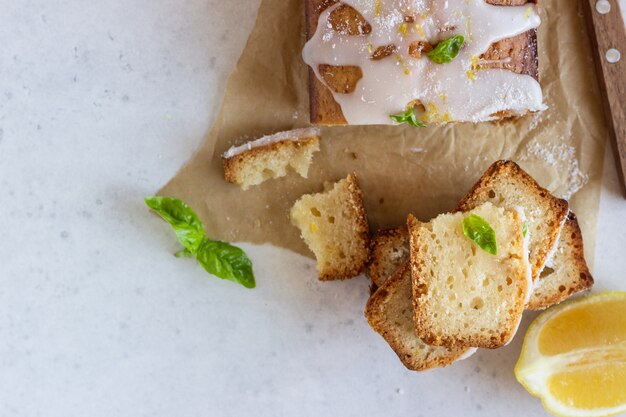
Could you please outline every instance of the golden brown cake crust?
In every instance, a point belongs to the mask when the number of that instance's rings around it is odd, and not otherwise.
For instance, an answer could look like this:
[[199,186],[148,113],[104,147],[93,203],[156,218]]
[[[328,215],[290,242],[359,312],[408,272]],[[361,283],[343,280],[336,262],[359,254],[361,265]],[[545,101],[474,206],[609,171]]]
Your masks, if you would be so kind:
[[375,293],[369,299],[365,311],[365,315],[371,327],[384,338],[408,370],[420,371],[450,365],[468,352],[466,348],[459,347],[455,348],[428,347],[421,345],[422,349],[415,350],[415,343],[421,343],[412,331],[408,334],[402,331],[401,320],[409,320],[408,326],[412,326],[411,319],[412,311],[407,311],[409,317],[401,316],[391,316],[389,309],[398,308],[398,297],[406,297],[406,308],[412,310],[411,291],[411,276],[409,264],[407,261]]
[[[357,174],[353,172],[347,176],[348,187],[350,194],[350,204],[354,214],[355,228],[358,232],[359,240],[364,242],[364,246],[369,248],[369,226],[363,197],[363,193],[358,180]],[[369,251],[366,251],[364,255],[357,264],[353,265],[352,270],[347,272],[346,276],[350,277],[350,275],[355,276],[363,272],[369,260]],[[333,280],[337,277],[331,274],[328,276],[323,276],[319,278],[322,280]]]
[[257,156],[265,154],[277,153],[282,149],[299,149],[305,147],[314,146],[319,143],[319,136],[311,136],[291,140],[287,139],[282,141],[272,143],[262,146],[250,149],[229,158],[222,158],[225,180],[230,183],[239,184],[239,173],[242,167],[255,160]]
[[[558,250],[564,252],[555,254],[555,268],[567,268],[566,272],[555,271],[559,276],[548,275],[540,278],[526,308],[532,310],[542,310],[559,303],[577,293],[588,290],[593,286],[594,280],[589,270],[584,256],[583,237],[575,214],[571,211],[560,235]],[[567,265],[561,265],[557,263],[567,263]],[[557,280],[552,282],[541,280]]]
[[[346,179],[349,192],[349,205],[354,217],[354,229],[358,234],[358,240],[363,243],[364,248],[369,248],[369,227],[363,199],[363,194],[358,182],[357,173],[350,173]],[[346,268],[341,268],[329,269],[319,274],[319,281],[345,280],[359,275],[365,268],[369,260],[369,251],[365,250],[361,256],[359,256],[359,261]]]
[[[375,287],[381,287],[397,270],[408,258],[408,231],[406,227],[399,227],[392,229],[379,230],[370,241],[370,263],[368,269],[368,274],[372,281]],[[394,251],[398,255],[395,259],[391,259]]]
[[[504,68],[520,74],[526,74],[538,79],[538,59],[536,30],[531,30],[523,34],[494,43],[482,57],[488,60],[501,60],[505,58],[511,58],[510,62],[502,63],[496,62],[488,64],[487,68]],[[309,67],[309,82],[310,120],[312,124],[321,125],[343,125],[347,123],[340,106],[335,100],[332,93],[316,76],[313,70]],[[316,30],[320,14],[329,7],[339,2],[339,0],[305,0],[305,21],[307,40],[311,38]],[[535,0],[487,0],[491,5],[506,6],[516,6],[538,2]],[[349,85],[355,85],[359,79],[355,79],[354,69],[345,70],[351,74],[342,74],[341,78]],[[344,71],[340,67],[333,67],[333,74],[337,76]],[[509,119],[511,114],[503,115],[502,119]]]

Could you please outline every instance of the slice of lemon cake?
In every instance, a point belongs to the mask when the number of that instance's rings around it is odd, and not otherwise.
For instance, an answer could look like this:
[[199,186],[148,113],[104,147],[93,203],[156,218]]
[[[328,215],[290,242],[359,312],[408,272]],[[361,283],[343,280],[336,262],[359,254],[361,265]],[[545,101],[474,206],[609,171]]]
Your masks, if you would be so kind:
[[317,259],[317,269],[320,280],[329,280],[346,279],[356,276],[362,272],[368,260],[369,254],[369,228],[361,192],[356,174],[352,173],[346,178],[340,181],[323,193],[304,195],[295,203],[291,210],[291,222],[300,229],[302,237]]
[[315,152],[319,151],[320,131],[316,128],[306,128],[282,132],[260,138],[236,147],[232,147],[222,155],[224,171],[226,181],[239,185],[245,190],[251,186],[258,185],[269,179],[273,179],[286,176],[288,168],[293,168],[301,177],[307,178],[308,170]]
[[468,211],[488,201],[496,205],[511,209],[518,207],[523,208],[528,221],[527,228],[530,239],[530,261],[532,265],[533,280],[537,280],[549,257],[556,247],[559,234],[566,219],[569,209],[567,201],[555,197],[542,187],[528,174],[512,161],[497,161],[491,166],[457,206],[455,211]]
[[590,289],[593,285],[594,281],[590,273],[584,257],[584,252],[582,234],[575,214],[570,212],[561,232],[557,247],[552,259],[547,262],[546,267],[535,284],[528,306],[529,309],[536,310],[544,309],[561,302],[576,293]]
[[419,371],[448,365],[473,353],[476,349],[460,347],[447,348],[428,345],[416,335],[413,318],[414,314],[412,299],[411,273],[409,263],[405,262],[370,298],[366,306],[365,315],[371,327],[384,338],[397,355],[401,361],[408,369]]
[[532,284],[528,259],[527,242],[523,235],[524,215],[516,210],[509,210],[486,203],[467,213],[443,214],[428,223],[421,223],[412,216],[408,217],[411,251],[411,266],[415,314],[415,325],[418,336],[431,345],[496,348],[507,344],[514,335],[519,324]]

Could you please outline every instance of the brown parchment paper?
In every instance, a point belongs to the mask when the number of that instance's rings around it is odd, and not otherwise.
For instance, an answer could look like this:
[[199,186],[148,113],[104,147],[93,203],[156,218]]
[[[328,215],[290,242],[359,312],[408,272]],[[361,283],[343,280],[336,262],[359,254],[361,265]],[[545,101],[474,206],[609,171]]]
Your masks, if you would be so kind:
[[300,238],[298,230],[289,223],[289,208],[302,194],[322,191],[324,181],[335,181],[355,170],[359,177],[372,230],[404,224],[409,211],[424,220],[451,209],[491,163],[499,159],[515,160],[543,185],[559,196],[568,195],[576,183],[587,182],[570,202],[582,226],[589,262],[593,256],[606,133],[590,50],[579,2],[568,0],[546,0],[541,2],[543,22],[539,30],[540,78],[549,110],[513,123],[495,124],[461,124],[435,128],[419,129],[406,126],[355,126],[322,128],[321,152],[316,154],[307,180],[293,173],[284,178],[269,181],[245,191],[224,181],[220,155],[231,146],[259,136],[309,124],[307,68],[301,57],[301,49],[305,41],[303,0],[262,0],[256,23],[241,57],[228,82],[222,106],[205,141],[192,159],[158,194],[182,198],[198,212],[211,237],[237,242],[269,243],[311,256],[310,252]]

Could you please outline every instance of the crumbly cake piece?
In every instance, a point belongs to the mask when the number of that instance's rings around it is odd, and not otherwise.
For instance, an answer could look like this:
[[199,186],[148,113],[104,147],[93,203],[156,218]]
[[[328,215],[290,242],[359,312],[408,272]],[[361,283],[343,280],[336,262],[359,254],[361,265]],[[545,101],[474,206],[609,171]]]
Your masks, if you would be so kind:
[[332,188],[322,193],[305,195],[300,198],[291,209],[291,222],[300,229],[302,238],[316,256],[319,279],[324,281],[346,279],[359,275],[366,265],[369,257],[369,228],[361,190],[356,174],[352,173],[346,178],[334,184]]
[[542,310],[563,301],[572,295],[590,289],[593,285],[594,281],[590,273],[584,257],[584,252],[582,234],[575,214],[570,212],[561,232],[557,247],[552,259],[548,261],[546,267],[535,284],[532,294],[527,307],[532,310]]
[[[409,214],[408,221],[411,249],[411,266],[415,315],[415,324],[417,335],[429,344],[439,346],[456,346],[498,348],[508,343],[514,335],[521,319],[531,285],[526,240],[523,235],[524,215],[516,210],[508,210],[486,203],[467,213],[442,214],[428,223],[421,223]],[[485,220],[495,231],[498,251],[496,255],[489,254],[464,235],[462,223],[472,213]]]
[[370,249],[370,261],[368,271],[369,276],[376,287],[381,287],[398,269],[401,266],[408,260],[410,251],[408,231],[405,226],[393,229],[379,230],[371,240]]
[[468,211],[488,201],[496,205],[511,208],[519,207],[523,208],[528,221],[528,231],[530,239],[530,261],[532,265],[533,281],[537,280],[549,256],[553,252],[569,210],[568,202],[555,197],[542,187],[528,174],[512,161],[497,161],[488,169],[474,186],[462,199],[454,211]]
[[[359,67],[351,66],[339,66],[323,65],[320,69],[320,74],[329,87],[317,78],[313,70],[309,67],[310,120],[312,124],[321,125],[343,125],[347,123],[341,107],[335,100],[331,90],[341,93],[349,93],[354,91],[356,85],[362,77],[362,73]],[[496,42],[479,58],[485,62],[483,68],[503,68],[519,74],[528,75],[538,80],[538,68],[537,31],[533,29],[519,35]],[[367,34],[369,25],[357,11],[348,6],[340,7],[341,11],[332,15],[329,23],[338,31],[344,31],[352,35]],[[327,8],[336,4],[340,0],[305,0],[305,16],[307,40],[311,39],[317,28],[319,17]],[[499,6],[519,6],[531,3],[537,3],[537,0],[486,0],[489,4]],[[497,115],[499,120],[503,120],[516,117],[513,112],[505,111]]]
[[236,147],[231,148],[222,155],[224,172],[226,181],[240,186],[245,190],[252,186],[260,184],[267,180],[286,176],[289,167],[306,179],[314,153],[320,151],[320,131],[316,128],[306,128],[282,132],[260,138]]
[[369,299],[365,311],[365,315],[371,327],[384,338],[397,355],[406,368],[417,371],[446,366],[467,355],[473,353],[471,349],[460,347],[438,347],[428,345],[415,334],[415,328],[413,320],[414,312],[412,298],[412,290],[410,266],[406,261]]

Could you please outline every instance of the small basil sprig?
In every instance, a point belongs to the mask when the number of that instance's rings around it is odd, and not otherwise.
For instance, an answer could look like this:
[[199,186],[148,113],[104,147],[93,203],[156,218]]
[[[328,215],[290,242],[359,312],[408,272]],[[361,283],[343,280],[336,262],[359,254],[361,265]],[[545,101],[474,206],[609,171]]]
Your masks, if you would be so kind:
[[460,35],[455,35],[441,42],[431,51],[427,53],[427,56],[433,61],[438,64],[442,64],[451,62],[455,58],[456,58],[460,50],[464,43],[464,36]]
[[523,230],[522,228],[523,236],[525,239],[527,236],[528,231],[529,223],[528,221],[525,221],[523,225]]
[[414,127],[426,127],[426,124],[417,118],[414,112],[414,107],[410,107],[405,113],[390,115],[390,118],[396,122],[401,124],[406,123]]
[[483,250],[493,255],[497,255],[497,245],[495,232],[488,222],[481,217],[474,214],[471,214],[462,221],[464,235],[478,245]]
[[255,280],[251,262],[243,250],[226,242],[211,240],[205,234],[203,225],[194,211],[184,202],[176,198],[158,197],[145,197],[145,203],[171,225],[177,235],[179,241],[186,247],[175,253],[176,257],[194,257],[206,271],[220,278],[232,281],[240,284],[247,288],[255,288]]

